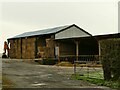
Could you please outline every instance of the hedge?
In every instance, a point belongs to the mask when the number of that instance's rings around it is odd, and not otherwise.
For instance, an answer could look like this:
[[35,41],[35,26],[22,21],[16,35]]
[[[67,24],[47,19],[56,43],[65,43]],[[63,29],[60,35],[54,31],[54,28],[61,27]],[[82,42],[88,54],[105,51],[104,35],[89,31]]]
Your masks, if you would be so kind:
[[102,58],[101,57],[104,73],[104,79],[107,80],[113,79],[114,80],[118,80],[120,77],[120,38],[114,38],[112,39],[108,39],[99,41],[101,50],[101,54]]

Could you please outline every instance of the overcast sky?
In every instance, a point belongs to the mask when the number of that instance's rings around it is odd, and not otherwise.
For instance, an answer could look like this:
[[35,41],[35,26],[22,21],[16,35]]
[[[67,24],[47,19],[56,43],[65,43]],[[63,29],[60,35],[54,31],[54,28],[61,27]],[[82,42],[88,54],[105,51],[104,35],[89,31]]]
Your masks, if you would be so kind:
[[0,32],[0,52],[3,52],[3,44],[6,39],[22,33],[25,32],[39,30],[47,28],[65,25],[75,24],[82,28],[93,35],[98,35],[105,34],[114,33],[118,32],[118,4],[116,1],[116,0],[104,1],[98,0],[90,2],[91,0],[84,2],[83,1],[79,2],[2,2],[1,4],[1,8],[2,22],[1,26],[2,25]]

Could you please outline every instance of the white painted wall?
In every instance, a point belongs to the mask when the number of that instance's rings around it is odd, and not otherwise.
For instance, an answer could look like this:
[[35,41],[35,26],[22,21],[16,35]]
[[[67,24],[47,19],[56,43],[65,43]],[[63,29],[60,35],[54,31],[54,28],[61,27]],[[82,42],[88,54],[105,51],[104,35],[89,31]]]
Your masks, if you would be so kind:
[[84,37],[91,36],[87,34],[86,33],[79,29],[74,26],[70,28],[60,32],[56,34],[55,35],[55,39],[60,39],[71,38]]

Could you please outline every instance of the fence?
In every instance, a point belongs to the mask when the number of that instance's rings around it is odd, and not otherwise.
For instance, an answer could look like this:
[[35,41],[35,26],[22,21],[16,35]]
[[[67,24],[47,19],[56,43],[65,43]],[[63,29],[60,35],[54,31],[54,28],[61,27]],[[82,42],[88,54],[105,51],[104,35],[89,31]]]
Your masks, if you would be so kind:
[[[89,62],[96,63],[100,63],[100,59],[99,61],[100,57],[99,55],[81,55],[77,56],[73,55],[64,55],[59,57],[60,62],[63,61],[68,61],[74,64],[74,62],[75,62],[80,64],[85,63],[85,64]],[[77,59],[78,59],[78,60],[77,61]]]
[[[83,75],[84,73],[84,76],[91,78],[91,77],[94,78],[99,78],[103,79],[103,71],[101,65],[101,56],[97,55],[82,55],[78,57],[78,60],[74,60],[74,74],[78,74]],[[79,64],[83,64],[84,65],[79,65]]]
[[[76,74],[80,73],[78,74],[84,74],[89,77],[92,77],[90,76],[95,77],[97,77],[95,76],[102,78],[103,78],[103,72],[101,66],[101,59],[100,61],[101,57],[102,56],[96,55],[79,55],[78,57],[74,55],[63,55],[65,56],[60,56],[59,58],[60,62],[63,61],[68,61],[72,63],[73,65],[74,63],[74,69],[73,67],[74,73],[74,74],[78,73]],[[96,67],[97,65],[97,69]],[[98,67],[99,65],[99,69]]]

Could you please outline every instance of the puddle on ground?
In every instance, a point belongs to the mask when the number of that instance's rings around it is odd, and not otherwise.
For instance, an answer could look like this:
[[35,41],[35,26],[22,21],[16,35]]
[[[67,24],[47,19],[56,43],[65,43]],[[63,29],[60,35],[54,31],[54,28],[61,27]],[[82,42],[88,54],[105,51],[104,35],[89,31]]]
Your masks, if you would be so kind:
[[53,75],[51,74],[47,74],[45,75],[40,75],[41,78],[46,77],[51,77]]
[[43,86],[47,84],[44,83],[35,83],[30,85],[34,86]]

